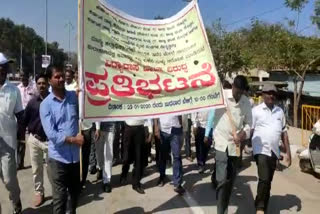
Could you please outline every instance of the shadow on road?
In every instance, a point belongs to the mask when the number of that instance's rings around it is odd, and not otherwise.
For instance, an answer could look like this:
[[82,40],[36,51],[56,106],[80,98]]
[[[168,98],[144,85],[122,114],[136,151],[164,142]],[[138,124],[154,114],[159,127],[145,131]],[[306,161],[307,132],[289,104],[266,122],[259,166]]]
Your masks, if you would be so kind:
[[282,210],[289,210],[293,212],[296,212],[301,211],[302,205],[301,206],[301,201],[297,196],[290,194],[286,194],[285,196],[281,196],[275,195],[277,196],[271,196],[269,203],[269,206],[268,213],[276,214],[280,214]]
[[113,213],[116,214],[149,214],[149,212],[145,212],[143,208],[141,207],[133,207],[131,208],[130,208]]

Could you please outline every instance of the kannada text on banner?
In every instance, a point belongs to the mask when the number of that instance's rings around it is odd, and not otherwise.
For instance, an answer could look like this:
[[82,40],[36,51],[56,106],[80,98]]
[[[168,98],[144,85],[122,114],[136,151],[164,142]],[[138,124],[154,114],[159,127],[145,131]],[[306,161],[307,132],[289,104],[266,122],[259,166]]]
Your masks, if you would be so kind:
[[82,1],[81,52],[80,58],[82,71],[81,80],[84,87],[84,93],[81,101],[81,116],[85,119],[112,120],[122,120],[130,118],[147,118],[158,117],[163,114],[183,114],[207,108],[220,107],[224,105],[220,84],[197,5],[195,2],[191,3],[176,15],[168,19],[160,20],[144,20],[130,16],[100,1]]

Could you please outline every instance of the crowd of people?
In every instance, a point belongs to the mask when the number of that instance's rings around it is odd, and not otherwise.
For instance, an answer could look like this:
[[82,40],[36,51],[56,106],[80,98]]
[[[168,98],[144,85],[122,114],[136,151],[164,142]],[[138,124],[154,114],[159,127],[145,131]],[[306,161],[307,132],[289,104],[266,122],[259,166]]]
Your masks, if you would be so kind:
[[155,160],[159,175],[157,185],[161,187],[167,183],[166,168],[172,164],[173,172],[172,180],[175,192],[180,195],[184,195],[183,178],[182,147],[184,142],[186,158],[192,161],[191,142],[191,135],[194,134],[198,172],[204,173],[209,150],[214,149],[215,166],[212,177],[217,196],[217,213],[226,214],[235,179],[237,175],[237,163],[240,159],[244,142],[252,142],[253,156],[257,165],[259,179],[255,206],[258,213],[263,213],[267,210],[273,176],[281,151],[286,153],[285,159],[290,167],[291,157],[284,112],[276,104],[277,88],[273,85],[264,85],[263,90],[263,103],[252,108],[252,104],[246,95],[249,87],[246,77],[240,75],[235,78],[232,84],[224,81],[223,86],[226,108],[208,110],[179,116],[165,115],[159,118],[146,120],[142,119],[130,119],[120,122],[79,121],[78,93],[82,90],[78,86],[77,72],[51,65],[47,68],[45,73],[37,75],[34,83],[29,80],[28,72],[21,73],[21,84],[16,86],[7,80],[11,62],[0,52],[0,173],[13,206],[13,213],[22,213],[17,170],[24,168],[24,156],[27,144],[29,148],[34,187],[33,206],[38,207],[44,203],[44,169],[46,169],[52,188],[52,209],[54,214],[76,213],[78,199],[81,191],[86,185],[88,173],[97,175],[97,179],[102,180],[104,193],[112,193],[112,167],[122,163],[120,183],[126,186],[130,165],[133,164],[131,188],[139,194],[145,194],[141,181],[144,171],[150,160],[152,143],[154,143],[156,152]]

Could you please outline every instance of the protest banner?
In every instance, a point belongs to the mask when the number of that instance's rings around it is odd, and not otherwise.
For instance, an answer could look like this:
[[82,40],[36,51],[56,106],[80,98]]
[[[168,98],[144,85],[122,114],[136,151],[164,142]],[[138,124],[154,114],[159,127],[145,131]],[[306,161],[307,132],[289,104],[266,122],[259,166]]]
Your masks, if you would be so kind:
[[80,117],[84,119],[105,120],[124,120],[130,118],[156,118],[165,114],[174,114],[179,115],[211,108],[225,107],[221,86],[197,3],[193,1],[173,17],[161,20],[147,20],[133,17],[101,1],[88,1],[80,0],[79,13],[79,58],[80,86],[82,90],[80,97]]

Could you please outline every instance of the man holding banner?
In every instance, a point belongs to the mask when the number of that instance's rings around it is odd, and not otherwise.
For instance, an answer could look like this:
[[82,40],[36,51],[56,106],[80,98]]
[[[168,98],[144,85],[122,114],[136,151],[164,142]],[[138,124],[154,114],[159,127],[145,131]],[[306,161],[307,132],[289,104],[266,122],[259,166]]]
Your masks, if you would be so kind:
[[[240,152],[240,142],[250,137],[250,131],[252,124],[252,114],[250,102],[244,93],[248,85],[246,78],[240,75],[235,78],[232,86],[232,90],[225,90],[227,108],[216,110],[214,114],[214,120],[208,120],[208,127],[213,127],[213,137],[215,142],[216,156],[216,171],[217,193],[217,208],[218,214],[228,214],[228,206],[236,174],[236,169],[239,158],[238,149]],[[209,124],[213,122],[213,125]]]
[[52,93],[47,96],[40,105],[40,116],[42,125],[49,141],[48,148],[49,163],[48,164],[52,173],[53,208],[53,214],[65,214],[68,200],[68,193],[70,196],[70,213],[75,214],[76,210],[78,197],[80,190],[80,175],[79,152],[79,148],[84,144],[84,137],[79,133],[78,116],[78,97],[74,91],[67,91],[65,88],[64,74],[61,68],[53,66],[47,69],[47,73],[51,87],[52,85]]

